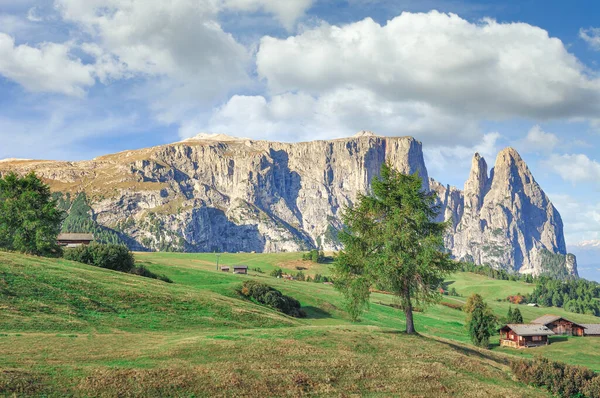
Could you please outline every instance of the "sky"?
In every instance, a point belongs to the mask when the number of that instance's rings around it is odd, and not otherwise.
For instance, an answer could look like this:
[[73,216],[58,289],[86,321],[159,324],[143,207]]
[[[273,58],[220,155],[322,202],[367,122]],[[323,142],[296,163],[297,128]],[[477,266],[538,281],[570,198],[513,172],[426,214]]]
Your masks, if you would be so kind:
[[[450,0],[175,0],[0,0],[0,158],[22,158],[80,160],[118,151],[174,142],[204,132],[290,142],[345,137],[364,129],[388,136],[411,135],[422,141],[430,177],[461,188],[467,178],[473,153],[480,152],[492,168],[498,150],[513,145],[527,162],[534,175],[562,215],[568,247],[583,241],[600,239],[600,62],[600,11],[600,2],[589,0],[571,2],[544,0],[492,1]],[[600,271],[594,266],[579,264],[584,273]]]

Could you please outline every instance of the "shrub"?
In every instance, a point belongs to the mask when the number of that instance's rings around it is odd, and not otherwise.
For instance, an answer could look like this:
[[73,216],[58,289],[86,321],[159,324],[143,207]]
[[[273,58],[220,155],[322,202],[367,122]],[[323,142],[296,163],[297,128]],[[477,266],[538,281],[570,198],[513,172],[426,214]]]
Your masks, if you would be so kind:
[[270,276],[280,278],[283,276],[283,272],[281,268],[276,268],[278,269],[275,269],[270,272]]
[[134,255],[129,251],[127,247],[120,245],[106,245],[93,243],[88,246],[83,245],[78,247],[65,250],[63,255],[65,259],[99,267],[160,280],[171,284],[173,281],[165,275],[159,275],[152,272],[143,266],[136,266]]
[[64,250],[64,258],[68,260],[76,261],[100,267],[123,272],[130,272],[135,266],[135,262],[134,257],[127,247],[120,245],[106,245],[93,243],[88,246],[80,246],[76,248]]
[[572,366],[559,362],[551,361],[545,358],[538,358],[532,361],[524,360],[516,360],[511,362],[511,367],[512,371],[520,381],[532,385],[539,387],[544,387],[554,395],[566,397],[578,397],[600,398],[600,376],[588,369],[580,366]]
[[265,305],[288,315],[295,317],[306,317],[305,313],[301,308],[299,301],[289,296],[285,296],[279,291],[265,284],[255,281],[249,280],[244,282],[238,292],[243,296],[259,304]]

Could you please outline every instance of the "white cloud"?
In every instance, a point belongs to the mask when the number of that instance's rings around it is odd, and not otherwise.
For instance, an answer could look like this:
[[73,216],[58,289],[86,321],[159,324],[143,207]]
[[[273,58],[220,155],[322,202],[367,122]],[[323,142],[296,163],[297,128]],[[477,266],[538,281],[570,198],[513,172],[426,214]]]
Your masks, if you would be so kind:
[[177,122],[193,109],[221,98],[234,89],[249,84],[250,53],[229,34],[222,29],[216,19],[221,6],[218,0],[176,0],[168,2],[132,0],[56,0],[56,5],[64,20],[74,23],[87,33],[86,37],[102,50],[110,69],[117,65],[126,65],[126,74],[145,78],[147,85],[137,93],[150,103],[158,119],[168,123]]
[[590,117],[600,112],[600,82],[587,76],[584,66],[568,51],[559,39],[549,37],[545,30],[523,23],[498,23],[490,19],[477,23],[471,23],[453,14],[444,14],[433,11],[426,14],[403,13],[383,26],[368,18],[362,21],[339,27],[326,24],[285,39],[263,37],[257,56],[258,72],[274,93],[300,90],[316,95],[349,86],[370,90],[391,101],[420,101],[456,114],[488,118],[526,117],[544,119],[584,116]]
[[268,99],[262,96],[234,96],[226,104],[215,110],[207,126],[197,121],[184,126],[181,131],[182,136],[190,136],[204,130],[220,133],[291,141],[297,140],[326,139],[347,136],[363,129],[390,136],[413,135],[425,143],[452,144],[459,142],[469,142],[480,137],[475,121],[460,115],[451,115],[426,103],[414,102],[394,102],[378,96],[369,90],[347,88],[332,91],[317,97],[304,93],[285,93]]
[[76,96],[83,96],[86,88],[94,85],[93,67],[84,64],[78,59],[71,56],[71,48],[68,44],[43,43],[35,47],[24,45],[16,45],[13,37],[0,32],[0,74],[22,85],[25,89],[35,92],[53,92]]
[[[471,165],[471,160],[475,153],[478,153],[485,158],[489,166],[495,162],[495,158],[499,150],[499,142],[503,137],[497,132],[485,133],[474,145],[452,145],[424,147],[424,154],[429,173],[434,178],[439,179],[438,175],[447,175],[449,169],[453,171],[454,182],[457,186],[462,187],[462,183],[467,180]],[[440,182],[447,183],[444,178]]]
[[570,195],[561,193],[550,193],[549,196],[560,214],[564,222],[565,234],[565,238],[568,245],[574,245],[578,242],[589,240],[600,239],[600,203],[588,202],[583,202]]
[[529,131],[525,138],[516,142],[516,145],[521,152],[543,152],[547,153],[552,151],[558,144],[560,140],[555,134],[545,132],[539,125],[534,125]]
[[543,162],[543,165],[557,174],[564,180],[574,183],[590,181],[595,182],[600,181],[600,163],[591,159],[584,154],[568,154],[560,155],[552,154],[547,160]]
[[579,36],[585,41],[595,50],[600,51],[600,28],[590,28],[588,29],[580,29]]

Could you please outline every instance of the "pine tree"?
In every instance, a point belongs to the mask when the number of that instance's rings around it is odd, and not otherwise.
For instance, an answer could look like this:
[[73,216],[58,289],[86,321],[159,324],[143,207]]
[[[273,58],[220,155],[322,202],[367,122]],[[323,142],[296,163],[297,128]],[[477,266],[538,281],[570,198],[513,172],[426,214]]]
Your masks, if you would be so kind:
[[515,308],[513,312],[513,316],[512,321],[511,323],[518,324],[523,324],[524,322],[522,315],[519,309],[520,308]]
[[509,306],[507,317],[507,323],[511,324],[515,322],[513,322],[514,317],[512,308],[513,307]]
[[489,338],[493,333],[496,320],[490,309],[485,302],[476,302],[470,315],[468,322],[468,326],[469,334],[473,343],[477,346],[485,348],[488,348],[489,344]]
[[353,320],[357,319],[366,307],[373,287],[391,292],[398,297],[405,314],[407,334],[415,333],[413,317],[413,304],[425,305],[440,298],[440,292],[434,287],[439,286],[445,276],[457,269],[458,264],[451,261],[443,246],[443,236],[448,224],[435,222],[440,207],[435,205],[435,194],[423,191],[421,178],[417,175],[404,175],[386,163],[382,166],[380,176],[372,180],[372,192],[369,196],[360,195],[357,199],[355,206],[345,209],[342,219],[347,229],[338,235],[345,247],[334,263],[334,273],[335,287],[344,294],[347,308]]
[[0,179],[0,249],[19,251],[24,253],[47,256],[56,256],[60,254],[60,248],[57,244],[57,236],[60,231],[60,226],[64,213],[58,208],[56,200],[52,198],[50,188],[39,179],[33,172],[22,178],[12,172]]

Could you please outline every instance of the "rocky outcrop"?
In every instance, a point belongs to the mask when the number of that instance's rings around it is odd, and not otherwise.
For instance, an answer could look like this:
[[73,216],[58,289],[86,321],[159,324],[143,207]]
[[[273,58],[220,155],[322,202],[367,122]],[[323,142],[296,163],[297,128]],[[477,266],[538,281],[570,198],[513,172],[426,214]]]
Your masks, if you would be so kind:
[[[477,153],[472,160],[472,168],[462,194],[464,205],[462,215],[454,209],[461,206],[443,204],[446,215],[461,221],[453,223],[453,228],[446,240],[446,245],[457,258],[472,261],[477,264],[489,264],[496,267],[511,268],[522,273],[539,274],[545,270],[546,253],[562,256],[564,265],[570,274],[577,274],[575,257],[567,254],[564,237],[562,220],[558,212],[534,178],[524,161],[513,148],[506,148],[498,154],[495,165],[488,177],[486,161]],[[453,203],[460,203],[459,194]]]
[[354,202],[358,194],[369,191],[372,178],[378,175],[382,162],[387,161],[403,173],[419,173],[423,180],[423,189],[437,191],[442,209],[441,219],[453,219],[445,244],[457,258],[470,258],[477,263],[512,268],[525,272],[538,273],[542,266],[539,252],[544,249],[554,254],[566,255],[560,217],[517,153],[512,148],[501,152],[492,175],[488,177],[486,161],[476,154],[464,192],[429,179],[420,142],[410,137],[383,137],[364,131],[352,137],[344,139],[298,143],[279,143],[216,135],[202,134],[182,142],[134,151],[127,151],[82,162],[57,162],[20,160],[0,162],[0,173],[13,169],[22,174],[34,169],[57,193],[85,193],[97,223],[118,232],[133,247],[151,250],[292,252],[319,246],[326,250],[340,250],[337,234],[342,227],[340,218],[344,208]]

